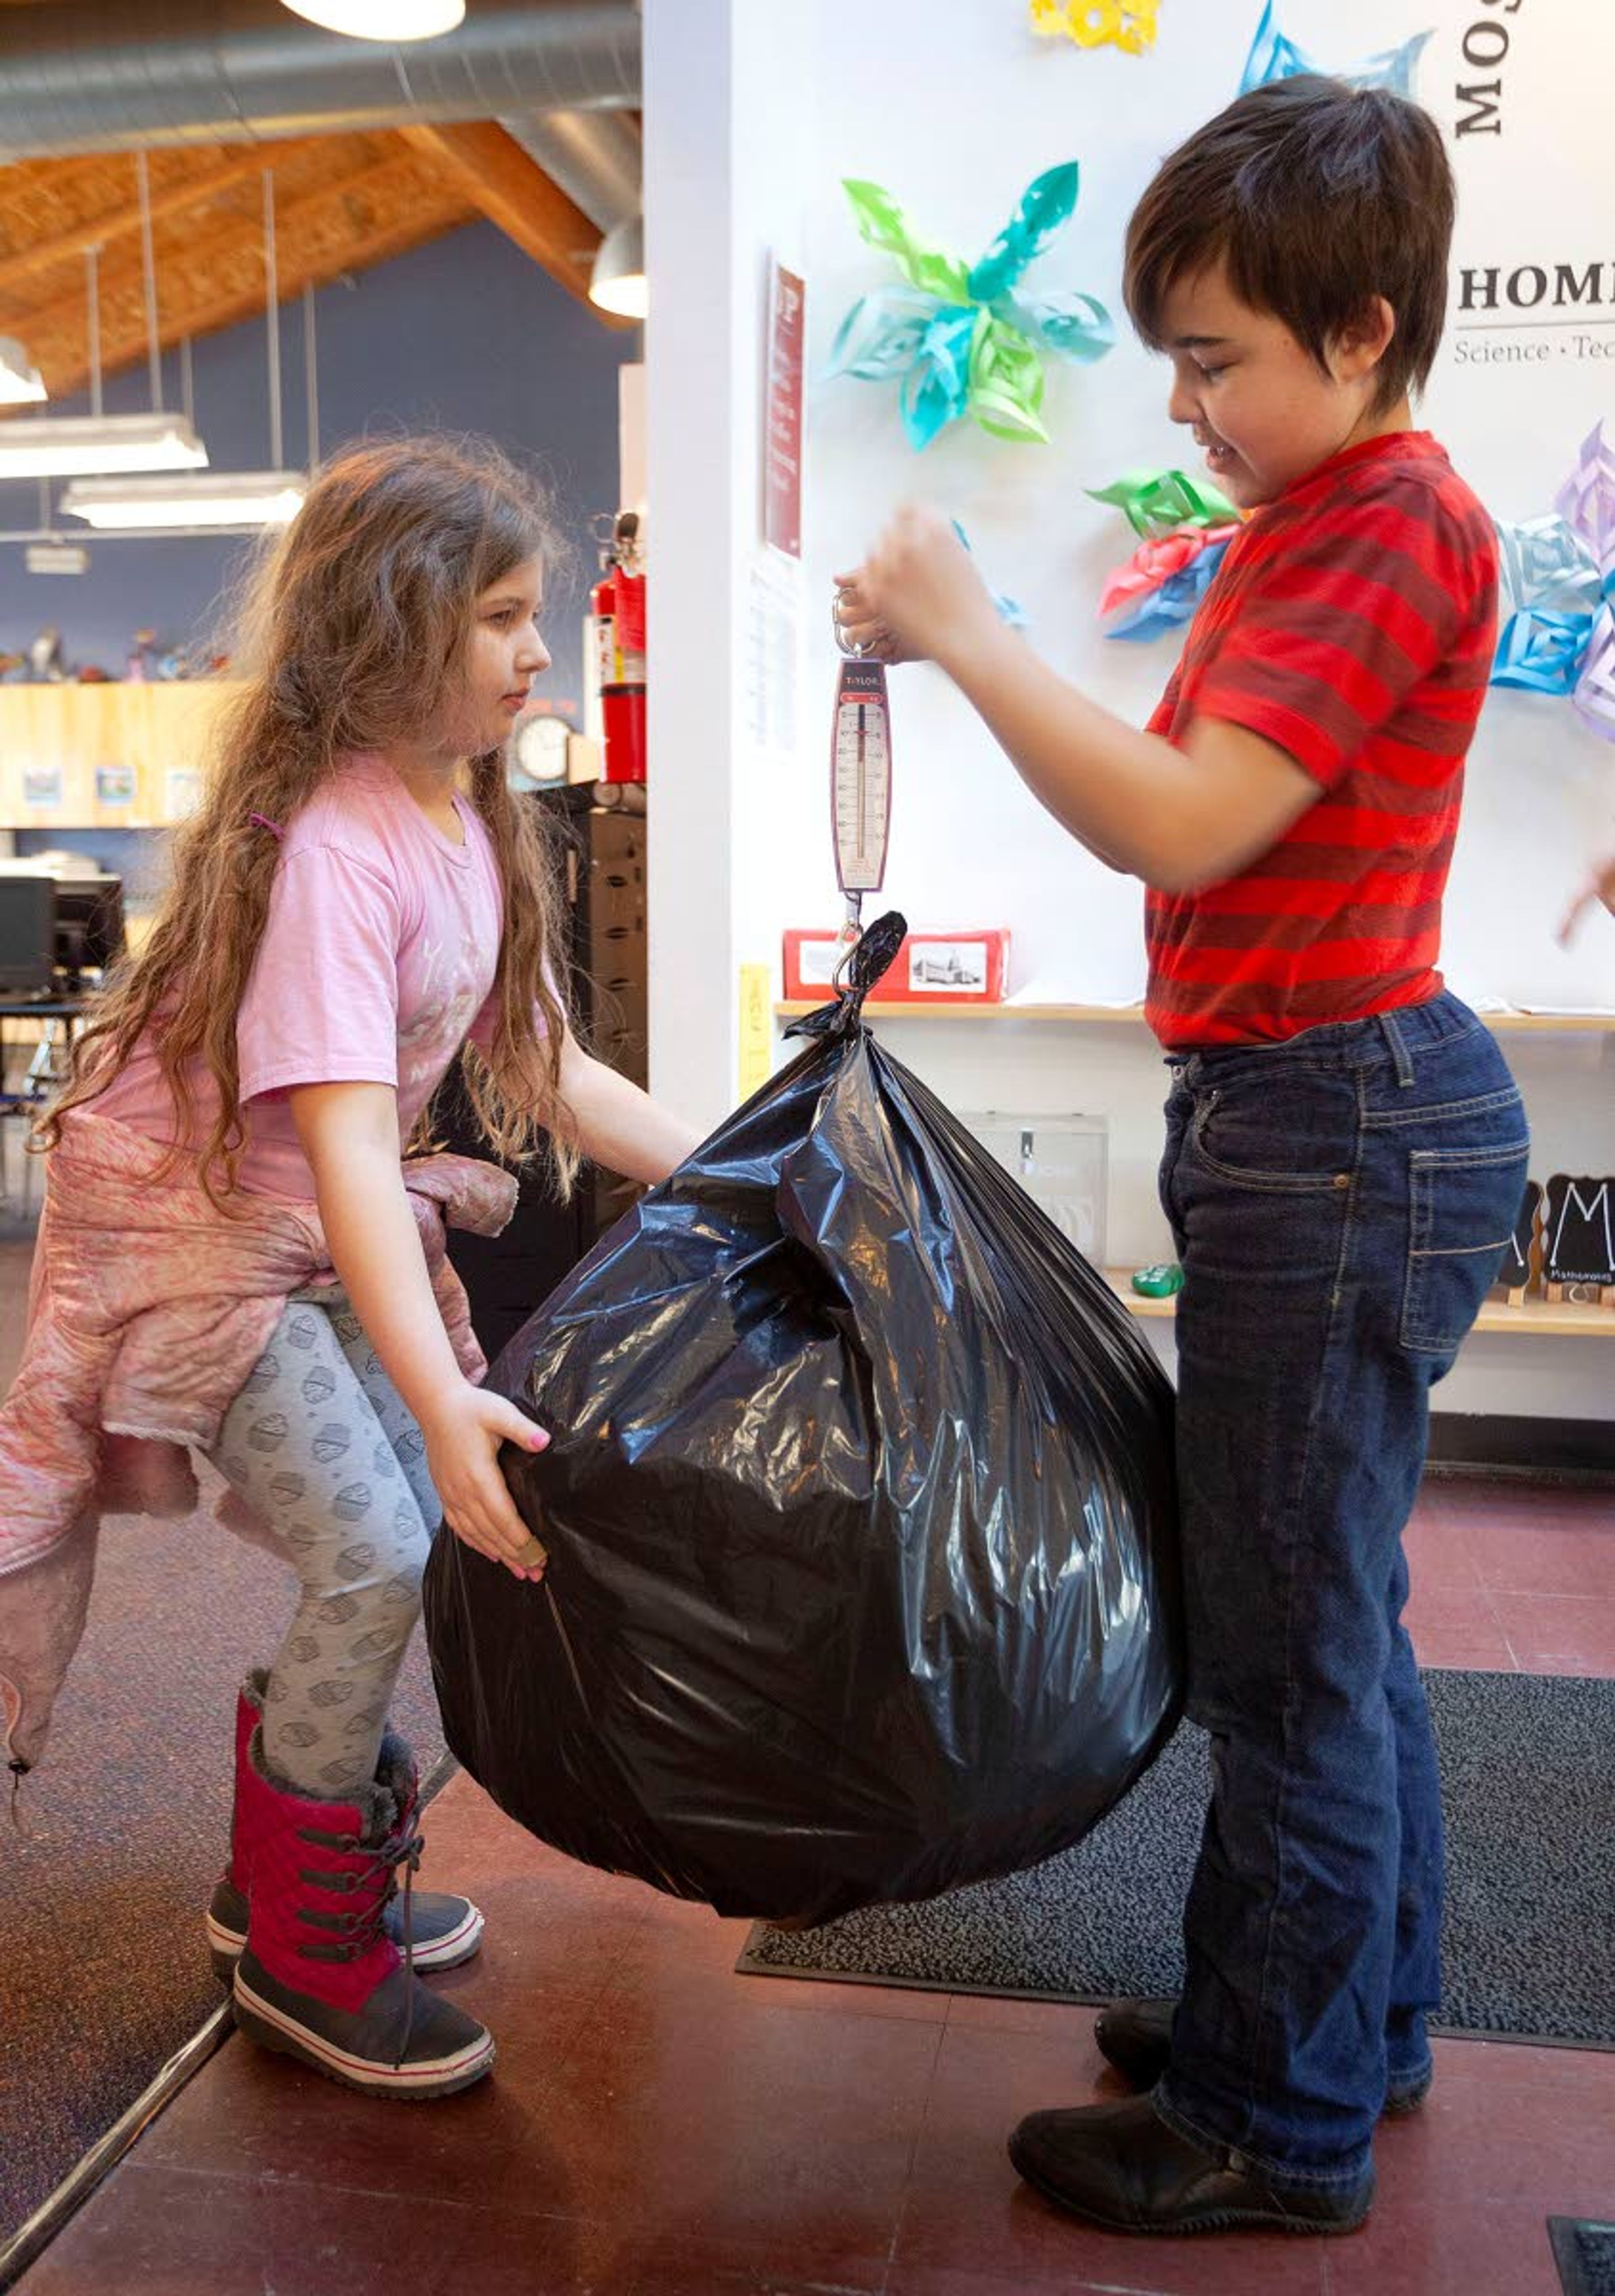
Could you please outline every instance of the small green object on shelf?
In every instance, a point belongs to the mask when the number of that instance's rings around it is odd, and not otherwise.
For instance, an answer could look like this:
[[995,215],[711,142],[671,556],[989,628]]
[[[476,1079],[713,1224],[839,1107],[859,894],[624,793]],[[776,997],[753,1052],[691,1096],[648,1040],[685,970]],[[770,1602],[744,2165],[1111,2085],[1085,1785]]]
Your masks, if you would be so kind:
[[1157,1299],[1171,1297],[1183,1289],[1184,1275],[1181,1266],[1175,1262],[1152,1264],[1135,1271],[1131,1277],[1132,1290],[1142,1296]]

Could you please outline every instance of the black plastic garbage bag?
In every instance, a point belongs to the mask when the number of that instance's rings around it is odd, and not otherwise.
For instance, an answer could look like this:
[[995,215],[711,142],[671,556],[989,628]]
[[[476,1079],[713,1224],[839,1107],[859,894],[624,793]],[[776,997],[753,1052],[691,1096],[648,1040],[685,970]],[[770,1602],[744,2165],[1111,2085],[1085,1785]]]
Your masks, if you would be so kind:
[[871,1901],[918,1898],[1030,1865],[1078,1841],[1145,1767],[1176,1722],[1182,1685],[1170,1388],[1151,1350],[1103,1281],[921,1083],[880,1048],[858,1009],[902,937],[898,917],[865,935],[845,1000],[797,1025],[808,1047],[605,1237],[504,1350],[490,1378],[553,1433],[546,1452],[504,1454],[517,1505],[551,1556],[544,1581],[525,1584],[447,1534],[437,1540],[426,1578],[425,1619],[448,1746],[507,1814],[563,1852],[735,1915],[819,1921]]

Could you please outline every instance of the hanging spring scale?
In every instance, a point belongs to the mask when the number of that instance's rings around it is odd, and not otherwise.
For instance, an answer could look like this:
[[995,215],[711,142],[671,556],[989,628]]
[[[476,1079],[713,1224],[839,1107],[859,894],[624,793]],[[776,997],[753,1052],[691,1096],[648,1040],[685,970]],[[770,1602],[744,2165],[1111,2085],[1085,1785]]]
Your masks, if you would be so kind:
[[847,906],[838,939],[843,951],[837,966],[838,994],[841,972],[862,935],[863,895],[880,891],[883,882],[889,842],[891,795],[891,760],[889,705],[885,666],[847,638],[839,617],[839,592],[832,604],[832,628],[840,659],[833,709],[831,762],[832,817],[838,882]]

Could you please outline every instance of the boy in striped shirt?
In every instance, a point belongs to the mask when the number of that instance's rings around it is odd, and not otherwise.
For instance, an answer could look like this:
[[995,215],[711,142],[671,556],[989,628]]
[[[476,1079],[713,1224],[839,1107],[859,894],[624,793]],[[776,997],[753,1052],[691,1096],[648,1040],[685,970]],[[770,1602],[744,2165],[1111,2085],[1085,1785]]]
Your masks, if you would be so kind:
[[1432,2077],[1425,2020],[1438,2001],[1442,1837],[1433,1739],[1402,1610],[1408,1587],[1402,1538],[1427,1448],[1429,1387],[1447,1371],[1496,1272],[1523,1191],[1529,1141],[1520,1096],[1491,1038],[1438,972],[1441,907],[1470,743],[1494,653],[1496,568],[1491,521],[1411,411],[1442,333],[1455,193],[1436,125],[1406,100],[1308,76],[1248,93],[1167,159],[1129,222],[1124,292],[1142,340],[1171,359],[1170,417],[1192,430],[1219,486],[1250,518],[1226,552],[1161,704],[1142,733],[1085,698],[1006,631],[947,522],[916,508],[900,512],[840,594],[842,626],[885,660],[934,659],[971,702],[1038,799],[1084,845],[1147,886],[1148,1016],[1174,1069],[1160,1191],[1185,1275],[1176,1328],[1189,1711],[1212,1735],[1213,1794],[1185,1919],[1186,1986],[1181,2003],[1123,2003],[1098,2021],[1099,2045],[1142,2095],[1029,2116],[1010,2141],[1021,2174],[1062,2207],[1114,2227],[1167,2234],[1248,2225],[1347,2232],[1369,2212],[1376,2117],[1418,2104]]

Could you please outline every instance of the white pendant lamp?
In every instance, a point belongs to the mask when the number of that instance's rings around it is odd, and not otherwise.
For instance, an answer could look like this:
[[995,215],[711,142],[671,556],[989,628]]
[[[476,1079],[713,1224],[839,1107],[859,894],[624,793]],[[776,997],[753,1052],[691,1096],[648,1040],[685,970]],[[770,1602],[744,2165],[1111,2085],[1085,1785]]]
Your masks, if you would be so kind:
[[648,295],[644,260],[643,215],[635,215],[613,226],[603,237],[594,259],[589,291],[590,299],[601,308],[618,316],[642,320],[647,316]]
[[23,346],[13,338],[0,335],[0,404],[36,403],[45,401],[48,395],[41,376]]
[[438,37],[457,28],[465,16],[465,0],[283,0],[291,12],[319,27],[350,37],[389,43],[417,41]]

